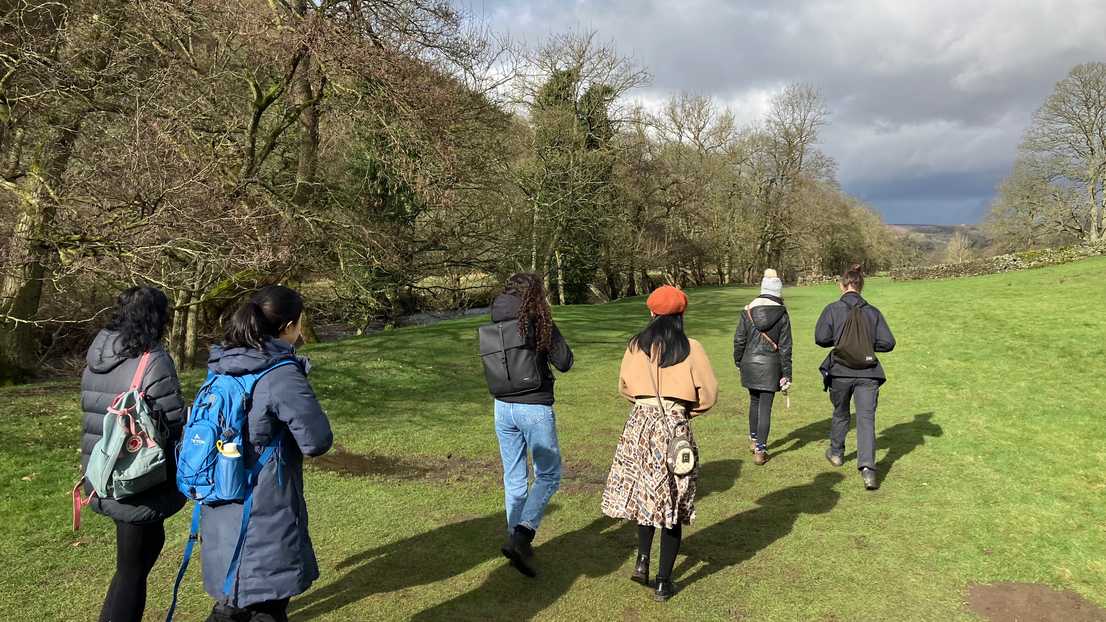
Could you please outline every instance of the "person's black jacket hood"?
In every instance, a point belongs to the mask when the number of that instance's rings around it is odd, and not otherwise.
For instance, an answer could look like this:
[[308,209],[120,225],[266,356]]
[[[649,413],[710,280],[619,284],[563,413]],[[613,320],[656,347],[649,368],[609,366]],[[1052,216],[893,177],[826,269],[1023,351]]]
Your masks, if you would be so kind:
[[[562,373],[570,370],[574,362],[574,354],[554,323],[552,330],[550,349],[548,353],[539,353],[543,379],[541,386],[534,391],[525,394],[496,398],[500,401],[511,403],[550,405],[554,404],[554,389],[555,379],[549,365],[551,364]],[[522,300],[515,295],[503,293],[496,297],[491,307],[491,320],[496,323],[517,319]],[[534,345],[534,338],[532,332],[526,336],[532,348]]]

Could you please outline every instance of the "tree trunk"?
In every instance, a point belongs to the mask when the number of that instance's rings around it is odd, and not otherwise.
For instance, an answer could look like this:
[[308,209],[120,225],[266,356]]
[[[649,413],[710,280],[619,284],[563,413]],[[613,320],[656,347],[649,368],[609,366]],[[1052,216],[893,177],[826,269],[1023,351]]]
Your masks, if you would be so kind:
[[[296,92],[297,104],[303,107],[300,116],[300,139],[295,188],[292,199],[293,203],[301,208],[310,204],[315,194],[315,189],[318,160],[319,134],[319,100],[326,83],[320,84],[318,93],[312,86],[312,58],[308,53],[301,62],[296,80]],[[300,6],[301,15],[307,8]]]
[[606,277],[609,300],[615,300],[621,297],[622,291],[621,275],[617,270],[605,269],[604,272]]
[[[531,221],[531,259],[530,270],[533,274],[537,272],[538,265],[538,222],[539,216],[538,203],[535,199],[533,203]],[[548,281],[546,285],[548,292]]]
[[0,383],[25,381],[37,370],[37,359],[32,324],[10,320],[36,321],[41,300],[46,263],[51,253],[46,237],[55,220],[62,180],[72,154],[81,124],[81,113],[74,113],[68,122],[55,126],[42,143],[41,158],[30,169],[34,172],[26,177],[25,183],[9,188],[17,195],[19,212],[0,278]]
[[1101,224],[1102,208],[1099,202],[1099,180],[1093,178],[1088,187],[1090,206],[1090,223],[1089,242],[1098,242],[1102,236]]
[[186,369],[193,369],[196,365],[196,358],[199,338],[198,334],[199,324],[199,318],[201,310],[200,305],[190,305],[187,310],[187,318],[185,322],[185,336],[183,346],[182,367]]
[[184,290],[179,290],[174,301],[174,309],[168,337],[170,354],[179,366],[185,366],[185,352],[184,343],[186,335],[187,309],[191,298],[190,293]]
[[560,251],[556,250],[554,254],[556,268],[557,284],[558,296],[559,304],[563,306],[566,302],[564,276],[562,258]]

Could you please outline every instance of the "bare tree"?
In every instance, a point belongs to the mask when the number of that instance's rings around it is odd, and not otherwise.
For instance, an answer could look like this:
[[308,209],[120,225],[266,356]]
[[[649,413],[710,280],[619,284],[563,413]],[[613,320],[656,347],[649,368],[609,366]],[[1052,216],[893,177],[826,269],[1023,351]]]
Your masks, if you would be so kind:
[[1086,224],[1086,239],[1093,242],[1103,238],[1103,203],[1106,199],[1103,185],[1106,180],[1106,63],[1086,63],[1075,66],[1064,79],[1058,82],[1053,92],[1038,111],[1022,145],[1023,151],[1049,170],[1052,176],[1062,183],[1075,184],[1085,193],[1086,205],[1082,219]]

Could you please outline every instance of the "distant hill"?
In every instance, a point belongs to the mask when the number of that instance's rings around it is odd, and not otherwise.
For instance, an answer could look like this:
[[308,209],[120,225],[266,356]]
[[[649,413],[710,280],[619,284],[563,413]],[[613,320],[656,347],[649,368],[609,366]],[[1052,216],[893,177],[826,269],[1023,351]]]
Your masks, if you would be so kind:
[[982,227],[978,225],[939,225],[917,224],[893,224],[888,226],[893,230],[903,235],[914,249],[919,253],[922,264],[942,263],[947,260],[947,251],[950,242],[958,232],[965,236],[968,242],[967,247],[971,249],[984,249],[988,244]]
[[983,234],[982,229],[979,225],[940,225],[918,224],[892,224],[888,226],[894,230],[909,234],[918,234],[935,240],[939,240],[946,244],[958,230],[970,237],[982,237]]

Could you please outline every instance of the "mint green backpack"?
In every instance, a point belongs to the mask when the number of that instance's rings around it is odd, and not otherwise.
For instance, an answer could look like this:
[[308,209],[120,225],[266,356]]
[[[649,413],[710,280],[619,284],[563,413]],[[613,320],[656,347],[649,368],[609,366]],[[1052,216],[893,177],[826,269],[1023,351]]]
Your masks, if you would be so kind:
[[[167,480],[166,455],[164,448],[166,434],[155,418],[149,404],[140,387],[151,354],[145,353],[141,358],[129,390],[116,397],[104,416],[102,436],[93,448],[85,472],[73,489],[73,524],[75,530],[79,528],[81,508],[89,504],[94,496],[110,499],[121,500],[145,491]],[[87,499],[81,498],[81,486],[86,479],[94,489]]]

